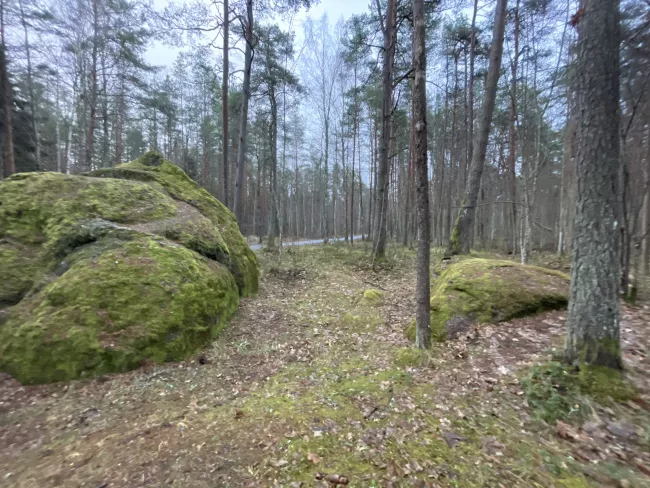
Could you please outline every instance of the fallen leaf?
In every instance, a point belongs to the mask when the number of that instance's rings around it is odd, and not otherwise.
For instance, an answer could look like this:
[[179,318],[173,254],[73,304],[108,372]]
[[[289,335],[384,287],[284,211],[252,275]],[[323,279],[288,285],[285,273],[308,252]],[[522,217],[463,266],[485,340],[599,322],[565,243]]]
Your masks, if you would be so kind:
[[577,435],[577,432],[575,428],[568,424],[559,420],[558,420],[556,424],[556,432],[558,436],[563,439],[572,440],[576,439]]
[[307,456],[308,461],[312,462],[313,464],[317,464],[321,462],[322,460],[323,459],[316,454],[311,452],[309,452]]
[[641,459],[637,458],[634,460],[637,468],[643,473],[647,476],[650,476],[650,467],[646,466]]

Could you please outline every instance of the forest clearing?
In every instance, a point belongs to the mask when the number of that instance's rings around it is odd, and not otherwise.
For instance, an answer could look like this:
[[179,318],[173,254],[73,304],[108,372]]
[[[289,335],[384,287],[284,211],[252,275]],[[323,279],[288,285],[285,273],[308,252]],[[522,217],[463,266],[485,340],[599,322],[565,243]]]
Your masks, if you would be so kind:
[[0,0],[0,488],[264,487],[650,488],[650,0],[34,0]]
[[[650,403],[650,310],[643,306],[622,309],[623,352],[629,375],[639,394],[632,400],[616,401],[558,390],[567,397],[555,398],[540,410],[531,406],[531,390],[524,385],[533,365],[548,363],[562,348],[566,310],[477,327],[469,336],[437,345],[427,352],[412,348],[404,333],[414,315],[415,252],[391,246],[388,264],[374,272],[367,243],[356,243],[353,249],[344,244],[287,248],[279,265],[277,254],[259,253],[262,276],[259,296],[246,299],[217,342],[183,362],[148,366],[130,373],[25,388],[4,375],[1,385],[0,484],[10,487],[74,486],[103,487],[168,486],[336,486],[317,479],[319,473],[347,478],[350,486],[481,486],[526,487],[649,486]],[[536,256],[540,264],[564,267],[558,260]],[[538,386],[553,391],[557,386],[553,379]],[[554,415],[567,422],[555,424]]]

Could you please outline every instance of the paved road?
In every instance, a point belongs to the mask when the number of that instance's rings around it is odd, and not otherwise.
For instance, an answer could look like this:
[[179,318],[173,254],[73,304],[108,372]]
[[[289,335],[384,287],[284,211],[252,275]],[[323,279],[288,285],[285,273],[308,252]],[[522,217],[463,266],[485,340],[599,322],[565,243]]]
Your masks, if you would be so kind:
[[[314,245],[321,244],[325,241],[322,239],[315,239],[311,240],[291,241],[283,242],[283,247],[291,246],[295,246]],[[259,244],[251,244],[250,247],[253,250],[258,250],[262,249],[263,245],[258,243]],[[343,236],[338,238],[330,238],[328,242],[338,241],[342,241],[344,240]],[[353,236],[353,240],[359,240],[363,237],[360,235]]]

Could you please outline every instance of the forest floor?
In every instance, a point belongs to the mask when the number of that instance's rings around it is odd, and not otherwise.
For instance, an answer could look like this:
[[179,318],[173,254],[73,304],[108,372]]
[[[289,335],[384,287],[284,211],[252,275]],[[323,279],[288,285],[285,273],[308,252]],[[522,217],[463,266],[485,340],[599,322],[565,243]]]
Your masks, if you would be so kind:
[[[288,249],[279,265],[277,257],[260,254],[263,277],[259,295],[244,301],[230,325],[210,348],[183,363],[156,365],[126,374],[25,388],[5,376],[0,378],[0,487],[157,487],[322,486],[383,487],[416,486],[495,487],[580,487],[595,486],[650,487],[650,310],[643,306],[623,308],[622,335],[628,375],[639,391],[634,401],[617,402],[570,396],[558,388],[554,402],[574,402],[565,423],[539,420],[539,412],[529,406],[523,380],[534,364],[548,362],[562,346],[565,312],[550,312],[497,325],[482,325],[464,339],[437,345],[427,354],[411,348],[403,332],[414,316],[415,253],[402,249],[391,249],[388,264],[374,270],[363,242],[350,251],[344,244]],[[365,293],[370,288],[383,294]]]

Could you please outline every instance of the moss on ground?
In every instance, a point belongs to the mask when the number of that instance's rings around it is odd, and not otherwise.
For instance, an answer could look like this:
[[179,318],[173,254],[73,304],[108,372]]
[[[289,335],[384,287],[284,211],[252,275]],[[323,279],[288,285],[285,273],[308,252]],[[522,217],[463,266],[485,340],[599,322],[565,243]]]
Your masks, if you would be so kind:
[[[442,272],[432,288],[431,305],[431,337],[436,340],[443,340],[466,330],[474,323],[486,323],[503,321],[552,309],[564,308],[567,303],[569,277],[561,272],[538,267],[518,264],[511,261],[471,258],[454,263]],[[414,336],[414,325],[407,330],[407,335]]]
[[374,306],[380,305],[383,303],[384,295],[382,291],[375,289],[368,289],[363,292],[362,302],[367,305]]
[[570,421],[579,421],[585,418],[591,411],[590,404],[594,401],[605,404],[611,401],[622,402],[635,398],[637,393],[633,386],[626,380],[622,372],[603,367],[583,365],[579,368],[552,361],[531,368],[522,375],[522,385],[528,401],[537,417],[552,424],[557,420]]
[[167,241],[143,238],[124,243],[120,248],[104,251],[99,256],[79,259],[58,279],[10,310],[9,319],[0,330],[0,368],[25,383],[37,383],[126,371],[139,365],[146,360],[157,362],[180,360],[215,336],[238,307],[238,293],[236,285],[228,270],[215,263],[209,264],[198,254]]
[[[513,409],[500,410],[498,415],[473,415],[463,418],[442,418],[429,413],[435,402],[435,390],[431,384],[414,383],[414,378],[398,363],[403,354],[398,354],[394,366],[377,368],[373,361],[357,357],[342,363],[321,360],[311,365],[294,365],[271,378],[264,388],[247,398],[237,409],[223,408],[208,413],[208,420],[231,425],[235,416],[238,431],[248,432],[263,424],[266,432],[281,432],[285,433],[268,452],[268,456],[253,473],[258,480],[282,486],[300,482],[312,487],[316,473],[345,475],[352,486],[369,487],[385,486],[390,482],[399,486],[416,486],[423,481],[435,480],[443,486],[461,487],[508,486],[583,486],[587,481],[573,461],[562,452],[544,448],[535,437],[521,431],[519,414]],[[460,410],[470,412],[475,402],[472,395],[460,394],[448,400],[445,407],[449,412]],[[459,440],[450,444],[446,438],[450,435]]]
[[233,214],[223,204],[194,182],[178,167],[163,158],[158,152],[148,152],[136,160],[113,168],[101,169],[90,174],[94,176],[125,179],[158,184],[173,198],[191,205],[196,208],[213,223],[218,230],[227,246],[228,256],[222,263],[230,269],[240,289],[241,295],[246,296],[257,292],[259,276],[256,256],[251,250],[239,231],[237,222]]

